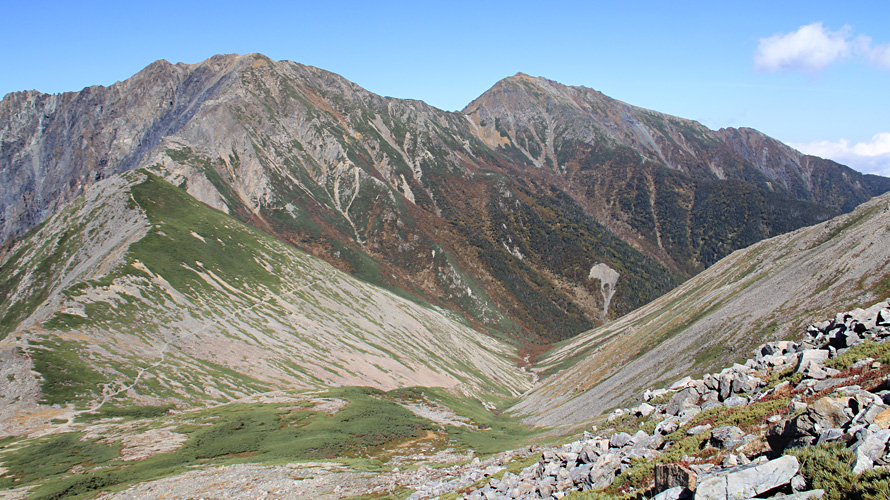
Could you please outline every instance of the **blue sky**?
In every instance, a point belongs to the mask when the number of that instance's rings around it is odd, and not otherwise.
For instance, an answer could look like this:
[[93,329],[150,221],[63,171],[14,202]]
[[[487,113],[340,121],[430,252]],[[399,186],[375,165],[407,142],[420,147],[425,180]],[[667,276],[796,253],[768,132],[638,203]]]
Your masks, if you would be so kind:
[[632,104],[700,121],[711,128],[749,126],[813,154],[830,157],[864,171],[890,173],[890,2],[712,2],[572,2],[556,0],[545,2],[299,2],[259,1],[249,2],[27,2],[0,0],[3,22],[0,31],[0,95],[29,88],[52,93],[79,90],[92,84],[109,85],[132,75],[155,60],[194,63],[219,53],[262,53],[272,58],[292,60],[336,72],[373,92],[394,97],[419,99],[446,110],[459,110],[500,79],[520,71],[571,85],[583,85]]

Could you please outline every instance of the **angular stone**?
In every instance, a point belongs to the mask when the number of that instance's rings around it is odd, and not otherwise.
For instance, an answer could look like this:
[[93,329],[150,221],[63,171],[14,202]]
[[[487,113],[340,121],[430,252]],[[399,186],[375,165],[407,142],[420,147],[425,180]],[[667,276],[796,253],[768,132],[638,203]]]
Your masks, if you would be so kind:
[[692,490],[696,487],[697,474],[685,465],[676,463],[669,464],[655,464],[655,493],[662,492],[669,489],[677,487]]
[[817,363],[812,361],[808,361],[797,369],[797,373],[801,373],[806,378],[818,380],[822,380],[828,378],[828,373],[822,366]]
[[869,425],[874,423],[875,418],[888,408],[884,405],[871,401],[867,403],[867,404],[863,410],[862,410],[852,419],[851,424],[855,425],[860,424],[864,424]]
[[621,465],[620,458],[617,454],[608,454],[600,457],[591,469],[589,476],[590,489],[601,489],[607,487],[614,481],[616,472]]
[[686,498],[687,489],[680,486],[678,486],[663,491],[652,498],[652,500],[678,500],[682,498]]
[[687,376],[679,380],[678,380],[671,385],[669,389],[675,391],[687,388],[694,380],[689,376]]
[[667,404],[665,410],[666,414],[671,415],[677,415],[682,410],[696,404],[699,399],[699,395],[693,390],[687,388],[675,394]]
[[748,399],[744,397],[738,396],[733,396],[724,400],[724,405],[728,407],[737,407],[744,406],[748,404]]
[[795,368],[795,372],[799,372],[811,362],[815,362],[816,364],[820,365],[829,359],[829,353],[827,350],[817,349],[810,349],[799,354],[798,363]]
[[816,489],[814,490],[804,491],[798,492],[791,494],[771,497],[771,500],[804,500],[821,498],[825,495],[825,491],[821,489]]
[[886,429],[873,433],[867,433],[865,438],[852,446],[851,449],[855,452],[856,456],[853,468],[853,472],[858,474],[874,466],[874,462],[880,459],[886,454],[888,441],[890,441],[890,430]]
[[731,395],[732,381],[732,376],[728,374],[721,374],[717,376],[719,383],[719,399],[724,400]]
[[843,429],[835,428],[830,428],[822,431],[817,441],[817,444],[834,441],[844,438],[844,433]]
[[725,473],[714,474],[702,479],[695,491],[695,500],[724,500],[740,498],[750,498],[783,485],[788,484],[797,473],[800,467],[796,457],[788,455],[762,464],[744,466]]
[[677,430],[679,426],[677,421],[673,418],[667,419],[657,424],[655,431],[659,434],[663,435],[667,435]]
[[643,403],[636,407],[631,410],[635,415],[640,416],[648,416],[655,411],[655,407],[647,403]]
[[816,437],[820,436],[823,430],[831,428],[842,428],[850,419],[845,412],[847,400],[825,397],[814,402],[804,413],[792,420],[792,430],[794,434],[792,437],[796,437],[806,435]]
[[583,464],[569,469],[568,474],[568,478],[572,480],[574,484],[583,484],[589,482],[590,471],[592,470],[593,464]]
[[882,429],[886,429],[890,428],[890,409],[885,409],[874,417],[873,423]]
[[631,435],[625,432],[622,432],[614,434],[610,437],[609,443],[611,448],[620,448],[626,445],[631,440]]
[[731,450],[745,442],[743,438],[745,434],[740,428],[733,426],[720,426],[712,430],[710,439],[709,440],[711,446],[721,449]]
[[842,386],[847,383],[851,379],[847,378],[829,378],[827,379],[821,380],[812,386],[811,390],[815,393],[821,392],[835,387]]
[[695,406],[691,406],[682,410],[678,415],[680,422],[684,424],[689,421],[697,415],[701,413],[702,409],[696,405]]
[[687,430],[687,435],[697,435],[708,431],[713,427],[709,424],[703,424],[705,425],[700,425],[692,427]]

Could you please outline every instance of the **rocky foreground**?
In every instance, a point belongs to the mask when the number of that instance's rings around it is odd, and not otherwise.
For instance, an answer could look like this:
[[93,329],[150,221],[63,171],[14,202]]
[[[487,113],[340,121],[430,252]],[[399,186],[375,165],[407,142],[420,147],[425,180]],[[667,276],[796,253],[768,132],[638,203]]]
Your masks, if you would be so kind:
[[[890,464],[890,357],[890,302],[881,302],[866,310],[858,309],[809,327],[803,341],[771,342],[759,347],[753,359],[699,379],[687,377],[664,389],[647,390],[640,405],[629,409],[617,409],[608,417],[609,432],[585,431],[582,439],[557,447],[532,447],[453,469],[454,478],[418,486],[416,492],[407,498],[418,500],[457,491],[465,499],[562,498],[578,491],[604,490],[614,495],[639,494],[660,499],[789,498],[821,498],[827,491],[813,487],[825,483],[813,446],[835,443],[831,450],[851,458],[853,475]],[[503,469],[507,460],[527,457],[540,452],[540,459],[515,473]]]

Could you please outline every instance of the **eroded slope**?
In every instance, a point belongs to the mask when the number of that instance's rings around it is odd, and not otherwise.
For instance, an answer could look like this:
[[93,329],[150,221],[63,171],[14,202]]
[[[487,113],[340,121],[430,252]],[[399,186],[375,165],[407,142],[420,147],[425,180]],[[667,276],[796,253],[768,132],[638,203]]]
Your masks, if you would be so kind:
[[[182,404],[232,400],[254,392],[279,387],[298,388],[361,385],[385,389],[408,386],[438,386],[469,394],[488,392],[515,396],[530,387],[530,377],[514,367],[515,351],[502,342],[478,332],[445,314],[365,283],[198,202],[179,189],[146,172],[138,171],[97,184],[86,197],[58,214],[12,249],[2,265],[4,299],[0,308],[6,337],[1,344],[5,355],[19,360],[23,368],[15,377],[2,381],[4,412],[18,408],[34,412],[37,396],[47,403],[75,403],[90,408],[118,399],[147,403],[166,401]],[[30,392],[24,400],[9,406],[35,375],[28,373],[29,358],[43,382],[41,396]]]
[[890,295],[890,196],[884,195],[865,203],[850,214],[757,243],[727,257],[663,297],[619,319],[559,345],[542,358],[536,369],[547,377],[515,408],[537,424],[549,424],[585,420],[625,401],[631,394],[675,380],[682,373],[703,373],[749,356],[752,348],[762,342],[795,335],[813,317],[821,317],[837,309],[867,306]]

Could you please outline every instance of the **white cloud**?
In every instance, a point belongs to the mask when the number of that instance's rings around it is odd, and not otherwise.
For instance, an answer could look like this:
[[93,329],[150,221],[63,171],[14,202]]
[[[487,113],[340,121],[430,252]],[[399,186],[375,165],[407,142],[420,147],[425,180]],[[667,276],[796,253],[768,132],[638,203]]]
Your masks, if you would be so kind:
[[790,146],[804,153],[830,159],[865,173],[871,173],[890,177],[890,133],[886,132],[874,135],[871,141],[852,143],[844,138],[837,141],[816,141],[808,143],[789,143]]
[[802,26],[794,32],[774,35],[767,38],[761,38],[754,56],[754,68],[759,71],[770,72],[786,70],[812,73],[823,70],[833,63],[853,58],[861,62],[867,60],[872,66],[890,71],[890,43],[874,46],[870,37],[866,35],[853,36],[852,28],[845,26],[836,32],[825,28],[821,22],[811,24]]
[[879,68],[890,71],[890,43],[879,45],[874,47],[869,50],[870,60],[873,65]]
[[761,39],[754,57],[755,69],[769,72],[781,70],[797,70],[807,72],[822,70],[830,64],[838,60],[849,56],[852,50],[851,31],[849,27],[845,27],[838,31],[833,32],[825,29],[821,22],[800,27],[797,31],[786,34],[777,34],[770,37]]

